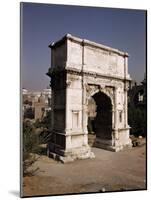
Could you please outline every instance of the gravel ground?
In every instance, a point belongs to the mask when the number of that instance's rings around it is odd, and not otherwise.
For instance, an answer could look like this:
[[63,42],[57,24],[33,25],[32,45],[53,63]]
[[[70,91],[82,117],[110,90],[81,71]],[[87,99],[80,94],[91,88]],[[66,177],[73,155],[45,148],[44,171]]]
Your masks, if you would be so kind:
[[91,148],[96,157],[94,159],[78,160],[74,162],[65,164],[55,161],[45,156],[41,156],[36,162],[33,167],[39,167],[39,171],[34,176],[28,177],[24,177],[24,185],[23,189],[24,193],[24,196],[48,195],[78,193],[99,192],[116,191],[129,190],[146,189],[146,146],[142,145],[131,149],[126,149],[120,152],[112,152],[97,148]]

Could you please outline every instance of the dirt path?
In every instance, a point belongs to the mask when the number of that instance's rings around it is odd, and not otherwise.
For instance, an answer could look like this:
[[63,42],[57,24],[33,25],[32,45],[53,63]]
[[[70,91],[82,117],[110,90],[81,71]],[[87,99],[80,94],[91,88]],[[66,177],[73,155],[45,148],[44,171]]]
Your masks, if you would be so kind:
[[72,163],[62,164],[46,157],[42,156],[34,165],[34,167],[39,167],[40,169],[35,176],[29,177],[24,178],[24,196],[39,195],[55,194],[76,193],[94,192],[105,191],[130,190],[133,189],[146,189],[146,164],[145,149],[146,149],[145,145],[143,146],[125,150],[121,152],[116,153],[96,148],[92,148],[92,150],[95,154],[96,158],[92,159],[82,160],[77,160]]

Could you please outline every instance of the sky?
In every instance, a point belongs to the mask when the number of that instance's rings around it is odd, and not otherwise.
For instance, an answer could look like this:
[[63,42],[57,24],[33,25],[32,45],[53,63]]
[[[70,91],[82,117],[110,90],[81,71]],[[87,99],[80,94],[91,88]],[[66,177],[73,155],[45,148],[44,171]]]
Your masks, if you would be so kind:
[[144,10],[118,9],[93,7],[71,6],[48,4],[22,3],[21,6],[21,64],[22,86],[30,91],[41,91],[49,86],[50,79],[46,74],[51,64],[51,49],[47,47],[49,44],[62,38],[65,34],[69,33],[74,36],[89,40],[115,48],[128,53],[130,55],[129,60],[129,73],[132,79],[136,80],[137,82],[141,82],[144,78],[144,73],[146,69],[146,13]]

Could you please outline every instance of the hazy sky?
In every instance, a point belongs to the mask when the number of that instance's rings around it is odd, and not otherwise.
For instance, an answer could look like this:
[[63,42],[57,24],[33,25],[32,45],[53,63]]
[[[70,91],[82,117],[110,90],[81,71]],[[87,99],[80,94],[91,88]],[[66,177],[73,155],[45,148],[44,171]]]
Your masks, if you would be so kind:
[[51,42],[56,41],[63,37],[67,33],[69,33],[80,38],[94,41],[129,53],[129,72],[132,78],[138,81],[142,81],[144,77],[144,73],[146,66],[146,29],[146,12],[141,10],[133,10],[117,9],[101,8],[70,6],[47,4],[41,4],[23,3],[21,11],[22,43],[21,55],[22,55],[21,61],[22,73],[22,85],[29,90],[41,90],[45,88],[49,85],[49,77],[45,75],[50,66],[51,60],[50,54],[51,50],[47,47]]

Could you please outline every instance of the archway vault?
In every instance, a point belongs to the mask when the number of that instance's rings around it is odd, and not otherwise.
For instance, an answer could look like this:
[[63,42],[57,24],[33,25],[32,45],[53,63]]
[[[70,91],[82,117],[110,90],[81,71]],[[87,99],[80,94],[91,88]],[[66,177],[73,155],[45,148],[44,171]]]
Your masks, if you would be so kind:
[[[93,131],[95,132],[96,136],[96,138],[108,140],[111,140],[112,138],[112,123],[113,125],[112,116],[112,108],[111,99],[104,93],[100,91],[96,93],[91,97],[94,99],[96,107],[95,111],[96,113],[95,117],[93,119]],[[91,113],[91,110],[89,110],[89,113]]]
[[97,147],[103,148],[114,151],[122,150],[126,146],[131,146],[131,142],[129,138],[129,127],[127,123],[127,92],[130,79],[127,68],[128,68],[127,62],[128,54],[115,49],[110,48],[90,41],[81,39],[68,34],[57,42],[50,45],[52,53],[51,66],[47,74],[51,77],[52,99],[52,140],[49,145],[50,155],[60,159],[64,162],[72,161],[75,159],[81,159],[95,157],[88,144],[88,133],[87,129],[88,113],[88,102],[91,97],[93,97],[97,105],[97,117],[96,115],[97,124],[96,129],[97,135],[95,143]]

